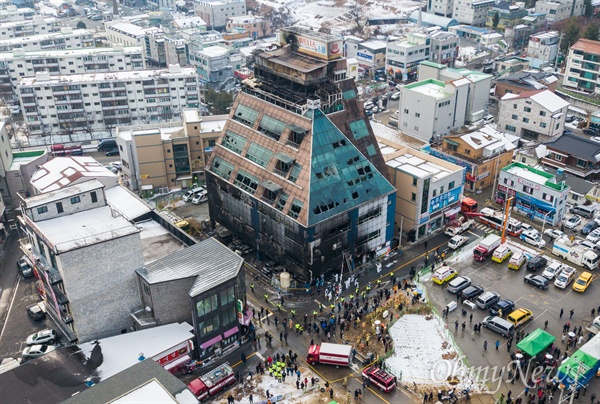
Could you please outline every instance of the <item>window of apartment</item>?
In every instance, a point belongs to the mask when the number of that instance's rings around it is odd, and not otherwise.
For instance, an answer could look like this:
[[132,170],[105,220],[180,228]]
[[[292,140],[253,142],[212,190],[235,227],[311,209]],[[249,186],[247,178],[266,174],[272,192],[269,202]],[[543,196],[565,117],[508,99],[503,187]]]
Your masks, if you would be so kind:
[[413,186],[417,186],[417,181],[419,180],[415,177],[413,177],[413,181],[412,184]]
[[433,189],[432,192],[432,197],[436,197],[437,195],[437,189]]
[[220,292],[220,305],[223,306],[234,301],[235,299],[234,291],[234,287],[233,286],[229,288]]
[[226,135],[223,137],[222,144],[225,148],[229,149],[239,154],[241,153],[244,148],[246,144],[247,140],[246,138],[240,135],[230,131],[226,131]]
[[516,132],[516,127],[515,127],[511,125],[505,125],[505,129],[508,131],[512,132]]
[[450,190],[454,189],[455,185],[455,181],[451,181],[448,185],[448,190]]
[[579,160],[578,158],[576,166],[585,168],[587,164],[586,165],[586,160],[580,159]]
[[444,192],[444,186],[441,186],[440,189],[440,194],[443,194]]
[[518,115],[514,114],[510,117],[514,120],[517,120],[518,119]]
[[555,153],[553,157],[554,159],[554,160],[558,161],[562,161],[562,155],[558,154]]
[[517,104],[513,104],[513,109],[517,109]]
[[531,112],[531,108],[529,107],[524,107],[524,111],[527,112]]
[[283,192],[281,192],[278,197],[275,207],[280,211],[283,211],[289,197],[289,195]]
[[58,213],[63,213],[63,207],[62,202],[57,202],[56,204],[56,208]]
[[532,187],[530,187],[523,185],[523,192],[524,192],[531,195],[532,193],[533,195],[533,191],[534,191]]
[[408,109],[404,109],[404,113],[407,114],[409,113],[409,110]]
[[80,197],[78,196],[74,196],[76,197],[71,197],[70,200],[71,204],[75,204],[80,203]]
[[539,115],[542,116],[546,116],[546,112],[544,111],[540,111]]
[[295,219],[299,216],[300,213],[303,206],[302,202],[296,199],[294,199],[290,208],[288,215],[289,216]]
[[48,212],[48,208],[45,206],[44,206],[37,208],[37,210],[38,214],[42,214]]
[[246,158],[262,166],[266,168],[272,156],[272,151],[257,144],[252,142],[248,148],[248,150],[246,154]]
[[524,117],[523,120],[524,123],[529,123],[529,118]]
[[543,198],[544,200],[549,202],[553,202],[554,198],[554,196],[544,193],[543,194]]
[[95,191],[92,191],[90,194],[91,198],[91,202],[94,203],[96,203],[98,201],[97,194]]
[[415,113],[415,117],[419,118],[420,117],[420,113]]
[[416,193],[412,193],[411,196],[411,201],[415,202],[416,200]]
[[234,181],[234,184],[239,187],[251,194],[255,193],[258,186],[259,182],[258,178],[257,178],[243,170],[239,170],[239,171]]

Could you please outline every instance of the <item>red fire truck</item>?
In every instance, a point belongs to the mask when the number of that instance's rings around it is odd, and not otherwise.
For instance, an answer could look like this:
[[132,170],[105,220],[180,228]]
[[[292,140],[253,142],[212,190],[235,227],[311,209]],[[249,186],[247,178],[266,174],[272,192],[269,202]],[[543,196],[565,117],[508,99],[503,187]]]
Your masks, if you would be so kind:
[[210,396],[213,396],[223,390],[228,386],[232,384],[236,381],[232,367],[227,363],[226,363],[214,369],[210,372],[196,379],[189,383],[188,387],[195,396],[201,401],[206,399]]

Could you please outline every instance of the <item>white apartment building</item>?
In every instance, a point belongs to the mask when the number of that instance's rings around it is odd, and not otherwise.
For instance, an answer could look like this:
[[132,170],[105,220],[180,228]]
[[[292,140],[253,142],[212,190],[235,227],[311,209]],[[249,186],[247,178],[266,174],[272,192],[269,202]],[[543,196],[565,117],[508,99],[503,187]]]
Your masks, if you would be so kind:
[[190,55],[190,64],[196,67],[200,82],[206,86],[212,88],[219,89],[223,86],[228,84],[234,86],[234,70],[241,68],[241,56],[239,52],[235,52],[223,46],[216,45],[205,48]]
[[432,140],[436,141],[449,134],[451,130],[455,130],[464,125],[469,87],[469,80],[461,79],[446,83],[432,78],[403,86],[400,102],[399,128],[402,132],[406,133],[425,142]]
[[451,17],[463,24],[475,26],[485,26],[488,11],[491,10],[495,3],[494,0],[458,0],[454,2],[453,15]]
[[453,68],[458,54],[458,48],[460,43],[460,39],[458,35],[454,33],[442,31],[441,30],[431,33],[431,39],[430,60],[435,63],[442,64]]
[[13,21],[0,23],[0,40],[37,35],[41,35],[54,32],[59,32],[63,26],[57,18],[50,17],[46,17],[36,14],[32,20],[22,21]]
[[72,74],[98,73],[118,71],[145,70],[144,56],[141,47],[124,47],[118,44],[112,47],[88,48],[78,49],[34,51],[27,52],[17,47],[11,52],[0,53],[0,83],[10,83],[12,87],[11,91],[0,86],[0,97],[9,104],[18,103],[16,88],[18,82],[21,78],[33,76],[39,72],[49,72],[50,76]]
[[387,55],[385,68],[389,75],[397,79],[404,81],[408,81],[416,78],[418,71],[418,65],[423,61],[430,60],[430,52],[431,38],[426,34],[418,32],[414,33],[409,33],[406,38],[398,41],[387,43]]
[[584,14],[585,9],[584,0],[555,0],[545,1],[541,0],[535,3],[535,13],[542,13],[546,14],[546,17],[549,24],[555,23],[571,17],[572,16],[579,16]]
[[549,31],[535,34],[530,36],[527,49],[527,56],[543,62],[542,65],[547,65],[554,62],[558,53],[560,37],[560,33],[556,31]]
[[9,52],[16,48],[20,48],[26,51],[33,51],[57,49],[71,49],[93,47],[97,46],[93,35],[93,31],[85,29],[73,29],[70,27],[63,27],[60,32],[55,32],[46,34],[0,40],[0,52]]
[[160,28],[153,27],[145,28],[120,19],[111,21],[105,23],[106,38],[113,43],[125,46],[142,46],[145,55],[148,56],[149,41],[147,39],[148,34],[159,32]]
[[579,89],[577,90],[593,93],[600,93],[600,41],[596,41],[585,39],[579,39],[578,42],[571,46],[567,57],[565,73],[563,81],[564,86]]
[[527,139],[539,141],[546,141],[554,139],[562,135],[564,128],[565,120],[569,103],[553,93],[549,90],[540,90],[526,91],[518,94],[508,93],[503,96],[500,100],[498,123],[498,127],[504,129],[508,133],[513,134]]
[[221,29],[226,27],[228,17],[243,16],[247,14],[246,5],[245,0],[225,0],[221,1],[217,0],[215,1],[194,1],[194,9],[199,16],[203,19],[210,28],[215,29]]
[[168,69],[158,70],[123,71],[94,74],[77,74],[52,76],[46,72],[38,74],[34,77],[23,78],[17,85],[17,91],[25,120],[31,134],[68,134],[76,132],[111,132],[117,126],[139,123],[166,122],[178,117],[183,108],[198,108],[200,93],[196,71],[192,68],[182,68],[177,65],[172,65]]
[[451,18],[453,13],[454,5],[454,0],[427,0],[427,12],[440,16]]
[[18,8],[13,5],[6,7],[0,14],[0,23],[13,21],[16,22],[30,20],[36,15],[35,10],[28,8]]

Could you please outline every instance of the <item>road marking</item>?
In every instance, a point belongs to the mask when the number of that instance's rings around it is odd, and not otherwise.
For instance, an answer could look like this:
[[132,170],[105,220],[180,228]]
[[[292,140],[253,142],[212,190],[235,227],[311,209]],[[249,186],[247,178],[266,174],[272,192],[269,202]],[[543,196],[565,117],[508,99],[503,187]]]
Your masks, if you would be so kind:
[[[234,368],[241,364],[242,363],[241,359],[240,361],[230,367]],[[257,352],[253,352],[253,353],[247,356],[246,359],[248,359],[257,354]]]
[[20,273],[19,275],[18,273],[16,282],[13,288],[13,295],[11,299],[10,303],[8,307],[6,316],[4,324],[1,331],[0,332],[0,339],[2,339],[3,334],[8,323],[8,319],[13,305],[16,297],[16,295],[21,278],[21,277]]
[[390,404],[391,403],[386,400],[379,394],[371,388],[369,387],[367,387],[370,392],[371,390],[371,392],[385,403],[388,404]]

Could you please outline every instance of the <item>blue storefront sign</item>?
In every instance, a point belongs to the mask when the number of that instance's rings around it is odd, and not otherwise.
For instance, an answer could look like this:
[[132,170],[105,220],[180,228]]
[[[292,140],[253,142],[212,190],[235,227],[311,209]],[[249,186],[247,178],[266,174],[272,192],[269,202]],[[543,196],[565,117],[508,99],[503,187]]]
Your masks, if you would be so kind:
[[358,52],[357,53],[357,57],[360,57],[366,60],[372,60],[373,58],[372,56],[364,53]]
[[460,196],[462,193],[462,185],[449,191],[445,193],[431,199],[430,202],[429,212],[432,213],[441,209],[448,205],[458,201]]

